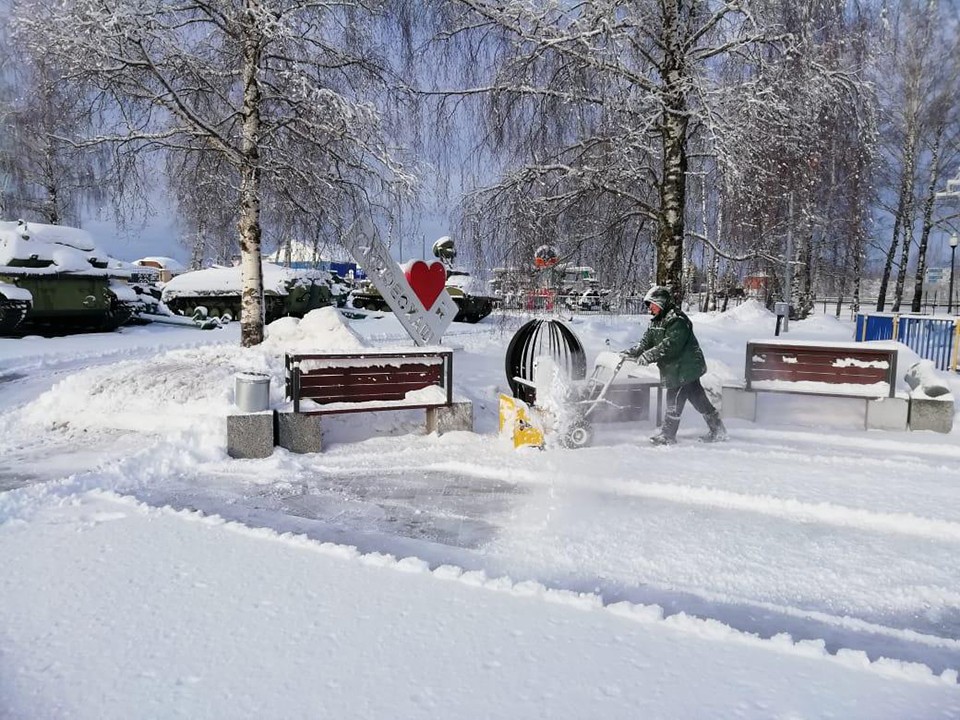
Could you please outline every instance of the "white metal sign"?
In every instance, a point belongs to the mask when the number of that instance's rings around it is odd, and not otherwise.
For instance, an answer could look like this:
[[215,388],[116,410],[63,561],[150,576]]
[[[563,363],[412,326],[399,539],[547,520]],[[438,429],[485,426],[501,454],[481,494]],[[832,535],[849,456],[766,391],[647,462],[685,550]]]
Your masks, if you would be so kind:
[[429,309],[425,308],[417,294],[411,286],[403,270],[391,256],[386,246],[370,230],[362,238],[358,232],[347,233],[343,240],[344,245],[362,268],[394,312],[417,346],[439,344],[443,333],[457,314],[457,305],[448,292],[442,288]]

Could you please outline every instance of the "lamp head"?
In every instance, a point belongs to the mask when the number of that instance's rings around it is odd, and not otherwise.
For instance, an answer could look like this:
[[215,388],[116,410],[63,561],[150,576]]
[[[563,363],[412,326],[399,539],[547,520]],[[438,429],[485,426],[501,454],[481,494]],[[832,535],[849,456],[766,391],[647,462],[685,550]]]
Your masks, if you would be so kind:
[[957,233],[953,233],[950,237],[949,242],[951,248],[956,248],[960,242],[960,237]]

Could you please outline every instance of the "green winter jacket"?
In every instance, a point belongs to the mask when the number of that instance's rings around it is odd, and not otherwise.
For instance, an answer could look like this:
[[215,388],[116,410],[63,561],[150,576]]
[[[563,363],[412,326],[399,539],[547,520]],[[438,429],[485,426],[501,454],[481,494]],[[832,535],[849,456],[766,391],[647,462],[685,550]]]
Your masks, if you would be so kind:
[[693,331],[690,319],[683,311],[669,303],[657,317],[652,318],[648,328],[639,342],[625,353],[636,359],[642,354],[649,364],[656,363],[660,372],[661,384],[668,388],[675,388],[698,379],[706,372],[705,358]]

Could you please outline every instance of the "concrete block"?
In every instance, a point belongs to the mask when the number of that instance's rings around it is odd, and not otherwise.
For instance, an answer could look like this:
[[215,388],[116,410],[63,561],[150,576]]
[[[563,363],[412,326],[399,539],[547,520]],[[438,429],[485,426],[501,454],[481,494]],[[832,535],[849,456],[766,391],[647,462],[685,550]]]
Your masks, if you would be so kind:
[[954,403],[952,394],[947,394],[935,399],[922,397],[912,396],[909,401],[909,427],[910,431],[925,430],[930,430],[943,433],[948,433],[953,429]]
[[453,431],[473,431],[473,410],[471,401],[459,401],[447,406],[426,409],[426,428],[428,434],[436,433],[440,434]]
[[870,401],[866,397],[832,396],[814,393],[774,392],[757,392],[756,415],[757,421],[765,425],[787,425],[809,427],[825,430],[864,430],[867,426],[867,405]]
[[756,394],[738,386],[722,386],[721,415],[724,418],[742,419],[756,422],[757,398]]
[[867,401],[866,429],[905,431],[908,427],[909,409],[909,399],[905,397],[888,397]]
[[320,452],[322,448],[322,426],[320,416],[289,412],[280,412],[277,417],[277,444],[291,452],[298,453],[307,453]]
[[227,415],[227,452],[230,457],[246,459],[255,458],[265,458],[272,455],[274,448],[274,410],[256,413]]

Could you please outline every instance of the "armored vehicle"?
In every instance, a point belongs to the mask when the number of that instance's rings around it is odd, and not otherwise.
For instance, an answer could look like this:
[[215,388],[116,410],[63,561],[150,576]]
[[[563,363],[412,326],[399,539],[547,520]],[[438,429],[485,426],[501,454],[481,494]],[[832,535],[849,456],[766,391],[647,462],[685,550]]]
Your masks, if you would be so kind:
[[[203,318],[236,319],[240,317],[241,301],[241,267],[218,267],[180,274],[164,285],[161,298],[169,310],[178,315]],[[311,310],[337,303],[338,297],[346,295],[347,289],[335,280],[328,272],[320,270],[298,270],[262,262],[266,323],[285,316],[302,317]]]
[[55,334],[94,330],[109,331],[128,321],[143,305],[137,290],[130,282],[135,273],[117,268],[110,268],[107,256],[96,247],[88,232],[76,228],[20,221],[0,223],[0,335],[22,335],[28,333]]

